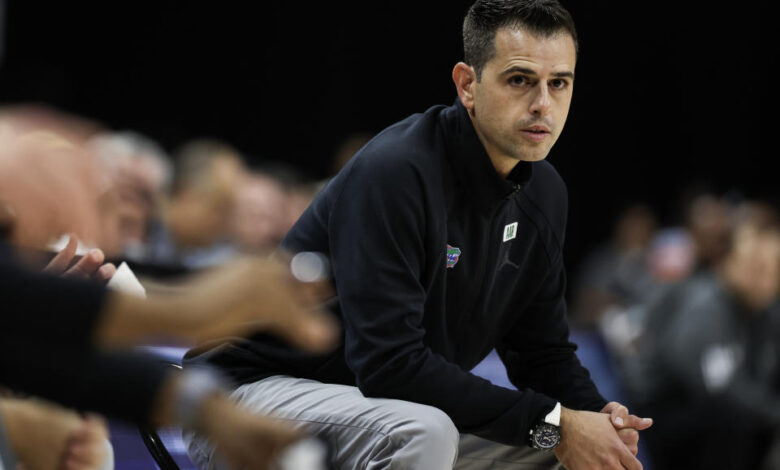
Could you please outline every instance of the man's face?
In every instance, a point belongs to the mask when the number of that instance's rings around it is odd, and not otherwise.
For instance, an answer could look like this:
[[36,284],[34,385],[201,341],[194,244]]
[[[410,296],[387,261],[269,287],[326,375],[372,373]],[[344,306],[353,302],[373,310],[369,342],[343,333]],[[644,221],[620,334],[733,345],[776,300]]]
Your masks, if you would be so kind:
[[470,110],[477,133],[499,172],[508,171],[519,161],[537,161],[545,158],[563,129],[568,113],[572,96],[576,55],[574,42],[571,36],[563,32],[546,38],[535,35],[524,29],[502,28],[496,32],[495,43],[496,54],[484,67],[480,81],[473,83],[473,105]]

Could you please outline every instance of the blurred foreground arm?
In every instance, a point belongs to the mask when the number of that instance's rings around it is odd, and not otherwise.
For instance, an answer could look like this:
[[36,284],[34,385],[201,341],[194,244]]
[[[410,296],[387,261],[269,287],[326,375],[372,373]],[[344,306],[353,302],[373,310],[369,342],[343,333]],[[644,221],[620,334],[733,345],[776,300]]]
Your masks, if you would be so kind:
[[[155,426],[164,426],[173,424],[192,429],[209,438],[219,452],[234,468],[267,470],[271,465],[289,445],[304,437],[303,433],[292,429],[285,423],[272,418],[248,412],[227,397],[226,392],[203,385],[198,375],[210,375],[208,370],[188,370],[181,373],[171,374],[159,394],[154,408]],[[196,402],[192,402],[193,391],[198,398]]]
[[109,295],[95,332],[95,342],[102,347],[116,348],[131,345],[149,336],[170,336],[197,341],[232,336],[243,336],[262,330],[278,334],[300,348],[315,352],[321,352],[335,345],[338,330],[333,319],[317,306],[318,300],[303,294],[304,284],[293,279],[286,267],[276,261],[264,259],[244,259],[206,273],[181,286],[176,295],[154,296],[144,299],[119,293]]

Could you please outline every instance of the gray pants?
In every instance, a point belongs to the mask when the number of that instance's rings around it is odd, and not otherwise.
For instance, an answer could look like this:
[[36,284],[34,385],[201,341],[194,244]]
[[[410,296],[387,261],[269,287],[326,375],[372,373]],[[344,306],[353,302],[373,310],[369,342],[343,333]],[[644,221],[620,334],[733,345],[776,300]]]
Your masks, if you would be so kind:
[[[442,410],[429,406],[395,399],[365,398],[357,387],[321,383],[316,381],[285,376],[275,376],[239,387],[232,395],[242,406],[254,412],[272,415],[323,439],[332,447],[331,467],[341,470],[417,469],[424,470],[466,470],[487,469],[547,470],[561,468],[553,454],[536,451],[527,447],[512,447],[486,440],[473,435],[459,433],[450,418]],[[183,434],[191,458],[199,469],[220,468],[212,446],[203,438],[185,430]]]

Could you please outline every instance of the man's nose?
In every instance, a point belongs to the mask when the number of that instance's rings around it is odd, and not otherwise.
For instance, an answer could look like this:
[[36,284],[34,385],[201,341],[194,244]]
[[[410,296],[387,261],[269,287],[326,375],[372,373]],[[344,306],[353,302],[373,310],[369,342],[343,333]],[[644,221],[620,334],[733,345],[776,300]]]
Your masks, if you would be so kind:
[[529,110],[534,116],[543,116],[547,114],[551,106],[551,99],[549,91],[546,85],[540,84],[537,88],[533,101],[531,103]]

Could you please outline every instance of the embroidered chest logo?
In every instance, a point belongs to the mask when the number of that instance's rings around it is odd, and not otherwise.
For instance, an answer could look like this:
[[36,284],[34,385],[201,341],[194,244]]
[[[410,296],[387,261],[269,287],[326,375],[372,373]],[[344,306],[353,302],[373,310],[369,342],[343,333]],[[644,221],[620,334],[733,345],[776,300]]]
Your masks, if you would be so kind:
[[458,261],[461,254],[461,250],[459,248],[451,246],[452,245],[447,244],[447,248],[446,259],[447,257],[446,266],[448,268],[453,268]]
[[505,226],[503,236],[503,242],[506,242],[515,238],[516,238],[518,222],[514,222]]

